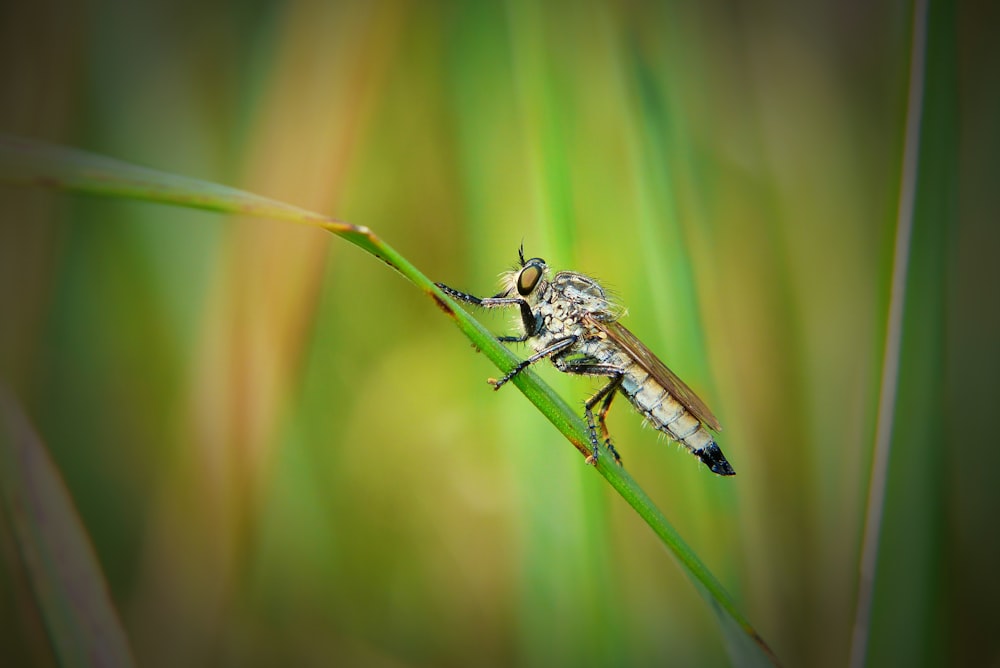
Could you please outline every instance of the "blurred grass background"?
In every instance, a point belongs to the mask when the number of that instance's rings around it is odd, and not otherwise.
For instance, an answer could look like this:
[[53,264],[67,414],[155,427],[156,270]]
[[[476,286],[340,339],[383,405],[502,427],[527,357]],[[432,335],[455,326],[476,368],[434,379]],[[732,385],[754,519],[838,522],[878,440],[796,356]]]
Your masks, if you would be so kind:
[[[527,253],[604,278],[630,308],[627,323],[709,402],[726,427],[719,440],[739,475],[731,481],[712,477],[689,456],[659,441],[622,403],[611,415],[612,430],[627,465],[787,665],[845,665],[851,636],[887,305],[905,109],[911,8],[899,3],[703,3],[693,6],[590,2],[530,3],[127,3],[4,5],[1,130],[54,141],[277,198],[372,228],[431,277],[476,294],[489,294],[523,239]],[[370,257],[320,231],[166,207],[4,188],[0,195],[0,377],[14,388],[60,467],[92,539],[140,665],[718,665],[726,662],[712,614],[645,526],[515,390],[493,394],[483,380],[495,372],[417,291]],[[999,552],[996,429],[1000,326],[996,306],[998,89],[988,84],[999,63],[988,26],[996,8],[934,4],[950,17],[955,90],[936,93],[948,131],[929,157],[955,178],[915,233],[900,396],[872,630],[871,663],[995,665]],[[0,651],[14,665],[53,662],[6,523],[0,584]],[[588,382],[542,372],[566,397],[583,401]],[[483,316],[497,332],[510,324],[504,316]]]

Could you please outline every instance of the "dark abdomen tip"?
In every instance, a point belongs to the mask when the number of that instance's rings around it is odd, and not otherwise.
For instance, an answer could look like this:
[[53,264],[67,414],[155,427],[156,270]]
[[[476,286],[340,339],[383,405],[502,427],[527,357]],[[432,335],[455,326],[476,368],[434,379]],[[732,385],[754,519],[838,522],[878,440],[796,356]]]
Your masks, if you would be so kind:
[[735,475],[735,471],[726,459],[719,447],[714,442],[709,445],[693,453],[714,473],[721,476],[730,476]]

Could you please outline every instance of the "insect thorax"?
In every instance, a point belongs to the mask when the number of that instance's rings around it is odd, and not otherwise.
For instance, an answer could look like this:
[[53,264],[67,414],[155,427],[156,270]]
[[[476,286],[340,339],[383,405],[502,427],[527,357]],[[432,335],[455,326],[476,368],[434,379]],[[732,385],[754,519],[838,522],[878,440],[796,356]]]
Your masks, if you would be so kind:
[[619,310],[610,303],[603,288],[593,279],[580,273],[564,271],[559,273],[537,291],[532,310],[540,326],[537,334],[528,341],[537,352],[556,342],[569,336],[578,336],[579,342],[571,348],[573,353],[592,357],[604,361],[615,349],[600,329],[592,324],[593,321],[609,321],[617,319]]

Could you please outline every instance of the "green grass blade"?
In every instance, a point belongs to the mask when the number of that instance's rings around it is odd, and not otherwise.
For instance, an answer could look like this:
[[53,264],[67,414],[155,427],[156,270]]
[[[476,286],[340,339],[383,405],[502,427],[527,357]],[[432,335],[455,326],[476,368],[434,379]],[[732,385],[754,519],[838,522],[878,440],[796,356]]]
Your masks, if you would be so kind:
[[927,9],[925,0],[916,0],[914,6],[910,67],[909,98],[906,113],[906,128],[899,193],[889,306],[883,350],[883,362],[876,430],[860,568],[859,589],[852,643],[851,666],[863,667],[868,651],[871,609],[874,592],[876,566],[886,492],[886,485],[900,368],[903,316],[911,243],[919,150],[920,127],[923,107],[924,73],[926,51]]
[[88,536],[54,463],[20,406],[5,386],[0,386],[0,502],[6,511],[23,564],[59,664],[65,666],[132,666],[133,660],[125,633],[108,593],[106,583]]
[[916,0],[914,9],[906,131],[898,207],[897,234],[884,356],[882,386],[865,527],[851,665],[932,665],[943,662],[948,653],[936,630],[947,622],[941,612],[944,587],[940,564],[943,547],[952,536],[942,509],[948,505],[939,472],[947,466],[945,450],[940,445],[946,441],[944,345],[948,306],[945,292],[950,235],[957,220],[958,129],[955,6],[948,0]]
[[[217,211],[285,220],[318,227],[342,237],[383,260],[428,294],[480,351],[505,373],[521,361],[485,328],[436,287],[432,281],[365,227],[348,224],[304,209],[242,191],[194,179],[167,174],[79,151],[13,138],[1,138],[0,143],[0,181],[26,185],[39,185],[86,193],[143,200]],[[728,650],[735,665],[776,665],[774,655],[746,619],[740,614],[731,598],[628,473],[605,457],[598,461],[596,469],[636,511],[673,555],[719,619]],[[513,383],[570,442],[584,456],[591,455],[586,426],[575,410],[533,373],[527,371],[514,377]]]

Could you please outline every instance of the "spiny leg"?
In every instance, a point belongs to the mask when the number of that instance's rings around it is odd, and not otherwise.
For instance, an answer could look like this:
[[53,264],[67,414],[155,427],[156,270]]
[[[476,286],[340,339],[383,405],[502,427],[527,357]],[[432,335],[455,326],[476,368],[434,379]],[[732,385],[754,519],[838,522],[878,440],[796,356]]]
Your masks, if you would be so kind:
[[593,453],[588,459],[588,463],[595,463],[599,456],[599,441],[593,413],[593,409],[599,402],[604,401],[599,416],[599,420],[605,444],[617,463],[621,465],[621,458],[611,442],[605,419],[616,391],[623,381],[624,375],[618,367],[584,360],[576,361],[569,361],[554,357],[553,362],[563,372],[581,375],[611,377],[610,382],[595,393],[585,404],[585,412]]
[[503,385],[529,366],[541,360],[557,354],[565,350],[573,345],[577,342],[578,337],[574,335],[559,340],[528,358],[519,363],[504,376],[498,380],[490,379],[489,381],[496,391]]
[[496,337],[498,342],[505,343],[521,343],[526,342],[528,338],[532,338],[528,334],[524,334],[519,336],[515,336],[505,335]]
[[611,437],[606,422],[606,417],[612,403],[617,394],[617,389],[619,389],[624,379],[624,374],[620,374],[610,382],[615,387],[608,391],[604,399],[601,410],[598,415],[598,421],[601,427],[605,445],[612,454],[619,465],[621,465],[621,459],[617,451],[611,441]]
[[[482,305],[483,299],[467,293],[465,293],[450,287],[442,283],[439,282],[434,284],[446,294],[456,300],[477,305]],[[503,295],[497,295],[498,298]]]
[[523,342],[537,333],[539,326],[536,316],[532,313],[531,308],[527,301],[518,297],[512,298],[506,296],[509,292],[502,292],[492,297],[482,298],[456,290],[442,283],[435,283],[445,294],[459,301],[475,305],[484,308],[500,308],[512,306],[518,306],[525,334],[517,337],[503,336],[497,338],[502,342]]
[[[624,377],[620,370],[615,369],[615,373],[610,382],[593,395],[585,404],[585,412],[593,450],[592,463],[598,458],[599,449],[597,431],[594,421],[593,409],[596,404],[603,401],[601,409],[597,415],[605,445],[617,463],[621,466],[621,459],[617,451],[611,442],[610,435],[606,423],[606,416],[617,390],[620,386]],[[604,374],[587,374],[591,375],[606,375]]]

